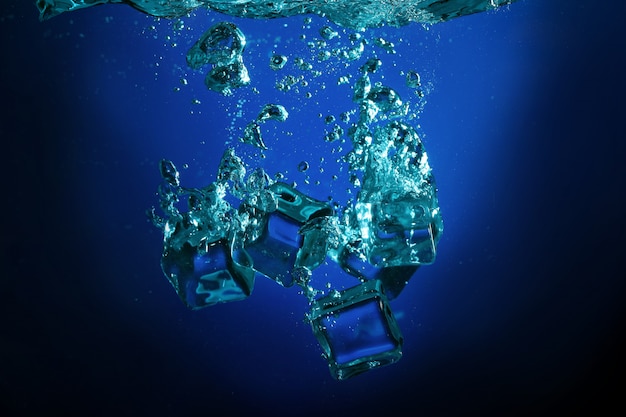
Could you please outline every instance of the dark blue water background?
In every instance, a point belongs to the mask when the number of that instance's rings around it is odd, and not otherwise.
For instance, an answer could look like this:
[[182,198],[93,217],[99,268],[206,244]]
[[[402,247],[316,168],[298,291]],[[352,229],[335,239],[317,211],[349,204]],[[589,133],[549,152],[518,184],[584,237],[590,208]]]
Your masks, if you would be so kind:
[[[265,140],[274,153],[262,164],[271,174],[279,169],[317,198],[341,198],[344,186],[328,185],[339,165],[326,157],[320,186],[304,186],[304,175],[295,169],[301,160],[310,162],[312,181],[324,150],[322,115],[350,110],[350,87],[335,85],[338,76],[356,69],[328,68],[325,92],[316,90],[313,98],[277,92],[268,63],[268,52],[307,51],[299,35],[315,36],[323,21],[316,17],[307,30],[301,17],[271,21],[241,20],[203,12],[183,20],[187,28],[177,35],[168,21],[157,21],[125,6],[94,7],[38,23],[36,8],[28,2],[8,1],[1,7],[3,200],[0,406],[12,416],[63,410],[69,415],[276,415],[534,415],[614,401],[624,363],[620,355],[624,283],[624,141],[626,46],[620,12],[590,1],[544,3],[522,0],[507,9],[466,17],[431,27],[382,28],[378,32],[396,43],[396,56],[379,51],[386,83],[410,98],[399,71],[416,69],[430,88],[425,106],[417,121],[437,180],[445,227],[435,265],[422,267],[392,305],[406,341],[401,362],[342,382],[332,380],[310,327],[302,321],[307,301],[293,288],[285,289],[268,280],[259,280],[250,299],[191,312],[183,306],[160,270],[161,233],[146,221],[144,210],[157,203],[158,160],[168,157],[180,168],[183,185],[201,186],[213,181],[225,141],[236,139],[233,130],[253,119],[262,105],[277,99],[291,111],[289,125],[267,122]],[[203,86],[204,74],[186,69],[184,54],[196,38],[212,24],[210,19],[236,21],[249,40],[244,58],[259,96],[246,87],[226,101]],[[233,116],[238,100],[244,100],[241,117]]]

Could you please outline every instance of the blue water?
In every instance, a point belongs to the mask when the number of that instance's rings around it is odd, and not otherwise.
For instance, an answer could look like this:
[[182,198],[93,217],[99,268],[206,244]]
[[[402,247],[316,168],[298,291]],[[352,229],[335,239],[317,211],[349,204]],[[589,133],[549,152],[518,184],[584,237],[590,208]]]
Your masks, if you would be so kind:
[[[626,38],[618,9],[588,1],[546,3],[521,0],[505,10],[465,17],[423,30],[420,26],[378,30],[390,39],[403,38],[394,56],[381,55],[386,83],[406,95],[400,69],[416,69],[431,88],[417,123],[436,177],[445,227],[435,264],[421,267],[392,305],[404,337],[403,358],[395,364],[340,382],[332,380],[309,325],[302,321],[308,303],[297,291],[258,278],[251,298],[194,312],[185,308],[160,270],[161,233],[146,221],[144,210],[157,203],[158,162],[165,157],[181,168],[181,181],[188,186],[203,186],[213,181],[239,98],[247,98],[239,124],[253,119],[264,103],[263,93],[279,95],[272,84],[259,83],[260,96],[247,90],[227,101],[203,87],[204,73],[187,70],[183,54],[211,23],[209,19],[236,21],[249,40],[245,58],[254,83],[270,73],[268,49],[302,48],[303,17],[264,22],[201,14],[185,20],[184,34],[173,40],[171,23],[145,16],[128,7],[113,5],[67,13],[41,24],[31,2],[10,0],[0,7],[2,66],[3,212],[1,290],[0,410],[12,416],[61,410],[67,415],[317,415],[405,415],[406,408],[414,415],[538,415],[617,400],[615,379],[625,368],[620,355],[624,284],[621,261],[625,248],[625,188],[623,124],[626,63]],[[266,141],[283,153],[266,166],[288,171],[302,185],[296,166],[304,159],[316,167],[324,145],[318,126],[324,121],[301,110],[289,115],[296,127],[291,138],[270,135],[282,125],[269,120]],[[328,84],[327,95],[317,94],[319,113],[336,113],[350,102],[347,87]],[[307,190],[317,198],[326,199],[329,190],[311,185]],[[297,107],[303,96],[285,95],[284,106]],[[334,168],[328,159],[319,180],[327,182]],[[333,186],[333,198],[344,188]]]

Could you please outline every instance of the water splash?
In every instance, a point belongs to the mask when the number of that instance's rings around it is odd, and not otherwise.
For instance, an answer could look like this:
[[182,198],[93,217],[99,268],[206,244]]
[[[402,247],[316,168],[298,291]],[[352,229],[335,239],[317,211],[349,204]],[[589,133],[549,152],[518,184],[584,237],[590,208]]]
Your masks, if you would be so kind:
[[[183,16],[199,7],[205,7],[232,16],[264,19],[312,14],[320,15],[341,26],[357,29],[386,25],[393,26],[403,26],[413,22],[432,24],[471,14],[495,9],[512,3],[517,0],[451,0],[447,1],[433,0],[360,0],[355,8],[354,0],[338,0],[330,2],[323,0],[298,0],[269,2],[256,0],[86,0],[37,0],[36,4],[40,12],[40,20],[49,19],[62,13],[105,3],[124,3],[152,16],[169,18]],[[332,36],[332,32],[327,35]]]

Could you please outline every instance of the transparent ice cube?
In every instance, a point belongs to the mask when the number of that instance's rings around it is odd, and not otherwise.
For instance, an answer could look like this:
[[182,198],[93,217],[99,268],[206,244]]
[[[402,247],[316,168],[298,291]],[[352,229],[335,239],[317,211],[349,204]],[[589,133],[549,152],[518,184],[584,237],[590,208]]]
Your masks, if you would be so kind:
[[243,249],[234,250],[234,245],[223,239],[200,247],[195,247],[186,242],[179,250],[168,246],[164,250],[161,263],[163,271],[186,306],[194,310],[220,303],[246,299],[252,293],[254,282],[254,271],[252,267],[252,261]]
[[258,239],[246,246],[246,250],[253,260],[254,269],[259,272],[286,287],[293,285],[293,280],[291,274],[296,258],[297,253],[302,243],[302,237],[298,232],[301,224],[279,212],[275,212],[269,214],[263,224],[263,230]]
[[357,219],[362,232],[369,243],[368,259],[371,264],[377,266],[421,265],[434,263],[436,253],[436,248],[442,228],[442,222],[438,206],[433,206],[433,201],[421,197],[415,194],[408,193],[394,199],[390,197],[374,203],[360,203],[356,209]]
[[382,288],[382,283],[376,279],[340,292],[333,293],[314,302],[312,306],[309,318],[314,333],[323,350],[323,355],[327,359],[332,376],[339,380],[344,380],[369,370],[397,362],[401,358],[403,338]]
[[258,209],[250,211],[250,216],[255,218],[256,222],[250,222],[246,235],[251,238],[246,244],[246,250],[253,259],[255,270],[272,279],[284,286],[290,286],[294,283],[291,273],[296,263],[296,258],[303,243],[303,237],[299,232],[301,227],[309,220],[332,213],[332,210],[328,204],[311,198],[284,183],[275,183],[269,186],[269,190],[276,196],[276,204],[271,207],[276,210],[268,213]]

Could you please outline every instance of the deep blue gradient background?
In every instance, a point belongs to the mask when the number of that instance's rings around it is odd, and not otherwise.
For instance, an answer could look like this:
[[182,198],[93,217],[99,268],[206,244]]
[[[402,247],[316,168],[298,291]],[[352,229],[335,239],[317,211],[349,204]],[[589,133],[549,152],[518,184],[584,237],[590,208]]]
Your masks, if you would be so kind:
[[[316,415],[540,415],[613,405],[622,409],[624,283],[625,211],[624,139],[626,52],[622,7],[589,1],[520,1],[506,10],[461,18],[424,31],[420,26],[403,28],[397,56],[381,56],[389,86],[400,69],[416,68],[432,88],[418,122],[436,176],[445,227],[436,264],[421,268],[393,305],[405,338],[404,356],[399,363],[343,382],[332,381],[309,326],[302,322],[307,302],[292,289],[284,289],[267,280],[259,280],[250,299],[194,312],[185,310],[159,269],[161,234],[146,221],[144,210],[157,203],[158,161],[163,157],[190,168],[181,171],[183,183],[192,186],[212,182],[232,120],[245,124],[275,91],[272,83],[256,84],[262,94],[245,93],[244,117],[232,119],[233,104],[213,102],[218,96],[204,89],[202,72],[186,71],[183,55],[192,39],[209,27],[205,17],[188,20],[192,28],[174,49],[166,39],[172,28],[125,6],[98,7],[64,15],[40,24],[32,2],[8,0],[0,12],[2,71],[0,130],[3,166],[0,373],[0,410],[5,415],[62,414],[67,415]],[[294,167],[304,158],[314,163],[324,151],[316,114],[342,106],[350,88],[330,84],[314,115],[294,109],[285,128],[295,133],[290,139],[278,134],[283,125],[267,124],[266,140],[285,156],[265,162],[267,170],[282,162],[301,185]],[[280,49],[303,48],[300,40],[303,17],[269,22],[239,20],[213,15],[218,20],[237,21],[249,40],[246,58],[254,82],[267,74],[267,52],[278,33]],[[310,193],[324,199],[329,190],[310,186]],[[290,95],[283,104],[297,108],[299,96]],[[326,181],[334,166],[329,161],[320,180]],[[342,187],[330,189],[336,198]]]

